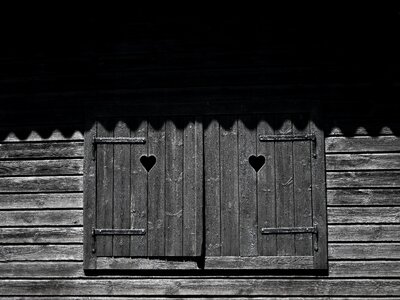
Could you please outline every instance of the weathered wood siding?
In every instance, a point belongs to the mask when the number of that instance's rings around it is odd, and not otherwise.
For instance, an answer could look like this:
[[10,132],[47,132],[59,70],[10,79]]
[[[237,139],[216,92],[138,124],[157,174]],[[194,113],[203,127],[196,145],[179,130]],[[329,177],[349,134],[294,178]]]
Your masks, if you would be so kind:
[[[392,44],[399,31],[389,32],[397,23],[381,15],[378,29],[362,20],[353,28],[345,26],[340,30],[335,23],[321,34],[304,35],[320,25],[326,16],[322,15],[311,25],[298,28],[303,23],[295,21],[285,29],[275,29],[287,25],[277,17],[260,32],[256,32],[257,22],[243,30],[243,22],[228,23],[229,34],[223,41],[224,29],[200,25],[180,35],[166,32],[178,32],[182,26],[178,24],[167,26],[163,35],[159,33],[160,26],[145,22],[128,28],[107,23],[99,28],[99,43],[90,44],[88,37],[93,36],[93,30],[77,26],[91,19],[84,16],[72,29],[67,26],[40,49],[41,39],[25,41],[16,35],[17,44],[1,51],[0,66],[1,107],[0,114],[0,297],[6,299],[101,299],[125,299],[135,296],[143,299],[231,297],[238,299],[343,299],[400,299],[400,123],[398,119],[399,105],[387,106],[390,98],[398,99],[398,47]],[[235,101],[245,114],[250,100],[263,107],[290,111],[295,107],[322,105],[326,149],[329,274],[270,274],[254,273],[178,274],[158,273],[102,275],[90,276],[83,273],[83,131],[86,111],[97,108],[100,101],[109,103],[109,110],[126,111],[134,102],[136,114],[151,110],[156,116],[162,112],[178,112],[182,105],[200,104],[199,112],[223,113]],[[82,39],[75,44],[66,38],[82,31]],[[333,13],[329,22],[344,18]],[[383,49],[375,52],[370,44],[378,44]],[[19,28],[21,33],[29,26],[22,24]],[[296,10],[289,17],[303,15]],[[373,7],[366,16],[377,13]],[[391,38],[385,39],[381,34],[382,30]],[[120,34],[113,36],[117,28]]]

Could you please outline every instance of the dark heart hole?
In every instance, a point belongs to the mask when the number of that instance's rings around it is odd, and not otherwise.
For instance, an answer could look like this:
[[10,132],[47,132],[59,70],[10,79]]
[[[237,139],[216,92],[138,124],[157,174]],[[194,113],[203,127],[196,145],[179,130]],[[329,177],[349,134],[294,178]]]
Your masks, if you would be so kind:
[[249,157],[249,161],[250,165],[254,168],[257,173],[262,167],[265,163],[265,157],[263,155],[255,156],[253,155]]
[[140,157],[140,161],[144,167],[147,171],[148,172],[150,171],[155,164],[156,162],[156,157],[152,155],[150,156],[142,156]]

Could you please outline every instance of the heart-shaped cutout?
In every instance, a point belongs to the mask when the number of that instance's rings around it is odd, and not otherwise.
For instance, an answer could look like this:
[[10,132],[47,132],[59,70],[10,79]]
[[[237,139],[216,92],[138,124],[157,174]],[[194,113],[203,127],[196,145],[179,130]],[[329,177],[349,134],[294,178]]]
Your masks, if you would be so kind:
[[262,155],[257,156],[253,155],[249,157],[249,162],[250,164],[254,169],[257,173],[260,170],[265,163],[265,157]]
[[144,156],[144,155],[140,157],[140,161],[145,169],[149,172],[155,164],[156,162],[156,157],[154,155],[148,156]]

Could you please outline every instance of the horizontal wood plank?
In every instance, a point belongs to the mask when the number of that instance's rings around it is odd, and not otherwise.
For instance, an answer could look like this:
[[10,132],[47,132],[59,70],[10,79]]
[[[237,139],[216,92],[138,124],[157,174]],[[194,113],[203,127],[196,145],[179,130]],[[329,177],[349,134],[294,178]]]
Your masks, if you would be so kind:
[[393,169],[400,169],[400,153],[366,153],[362,154],[326,154],[326,170],[329,171],[360,170],[379,170],[384,169],[388,170]]
[[391,188],[396,187],[400,187],[400,171],[365,171],[353,172],[347,171],[349,172],[327,172],[327,188],[348,188],[363,187],[367,188],[370,187],[374,187],[378,188],[385,187]]
[[366,206],[400,206],[400,189],[347,189],[327,190],[327,201],[328,205],[347,206],[351,205]]
[[92,296],[96,295],[121,296],[126,295],[145,296],[151,295],[168,296],[249,296],[300,296],[304,295],[323,296],[387,296],[400,295],[400,279],[365,279],[331,280],[327,279],[313,280],[289,279],[187,279],[176,278],[178,279],[142,279],[88,280],[83,279],[69,280],[4,280],[0,288],[0,294],[5,296],[10,295],[25,295],[40,296],[49,295]]
[[359,259],[357,260],[370,259],[368,260],[377,259],[400,259],[400,243],[332,243],[328,245],[329,251],[329,258],[334,260]]
[[54,261],[71,260],[82,261],[82,245],[2,245],[0,248],[0,262],[15,261],[28,261],[32,260],[43,261]]
[[395,136],[381,136],[377,137],[327,137],[325,140],[325,147],[327,153],[341,152],[389,152],[400,151],[400,138]]
[[205,257],[205,269],[248,269],[252,270],[257,269],[279,269],[277,270],[286,269],[310,269],[314,268],[314,262],[312,256],[270,256],[248,257],[224,256],[218,256],[214,257]]
[[83,217],[82,210],[54,210],[26,211],[20,210],[22,211],[0,211],[0,226],[63,226],[61,225],[73,226],[82,225],[82,221]]
[[17,193],[24,192],[28,193],[35,192],[79,192],[83,190],[83,176],[42,176],[40,177],[4,177],[0,178],[0,193]]
[[[83,271],[82,262],[78,261],[59,261],[55,262],[51,261],[45,262],[46,261],[35,262],[25,261],[23,262],[12,262],[0,263],[0,278],[85,278],[86,276]],[[342,278],[361,277],[378,278],[376,277],[391,278],[400,276],[400,261],[331,261],[329,264],[329,278],[335,278],[340,277]],[[95,278],[104,278],[115,279],[119,277],[145,279],[149,277],[145,275],[125,274],[119,276],[113,275],[99,275]],[[273,276],[267,274],[259,275],[251,275],[251,277],[273,279]],[[225,278],[233,278],[238,275],[225,274],[227,275],[215,275],[212,277]],[[184,275],[183,278],[195,278],[197,275]],[[293,278],[293,275],[288,275],[288,277]],[[304,276],[306,279],[310,276]],[[284,275],[280,277],[286,277]]]
[[70,158],[78,157],[83,157],[83,142],[52,142],[50,143],[42,142],[21,143],[0,143],[0,159],[29,159],[61,157]]
[[400,225],[328,225],[328,236],[329,242],[400,242]]
[[43,243],[48,243],[52,244],[61,243],[82,243],[83,237],[83,231],[82,227],[52,227],[38,228],[0,228],[0,244],[20,244]]
[[356,223],[370,224],[377,223],[400,223],[400,207],[328,207],[328,223],[343,223],[347,224]]
[[57,175],[83,175],[83,159],[56,159],[54,160],[38,160],[0,161],[0,177],[5,176],[34,176]]
[[188,270],[192,270],[199,269],[197,262],[193,261],[183,260],[182,261],[176,260],[156,259],[138,258],[129,259],[131,258],[119,258],[99,257],[97,260],[97,269],[110,270]]
[[9,210],[14,209],[31,209],[64,208],[83,208],[83,195],[80,191],[76,193],[45,193],[23,194],[2,194],[0,198],[0,210],[7,209]]
[[358,120],[350,119],[352,120],[344,119],[335,120],[335,124],[330,127],[329,130],[328,136],[355,136],[359,135],[368,136],[391,135],[396,135],[398,132],[400,127],[400,123],[394,123],[388,124],[384,121],[382,121],[371,119],[362,119]]

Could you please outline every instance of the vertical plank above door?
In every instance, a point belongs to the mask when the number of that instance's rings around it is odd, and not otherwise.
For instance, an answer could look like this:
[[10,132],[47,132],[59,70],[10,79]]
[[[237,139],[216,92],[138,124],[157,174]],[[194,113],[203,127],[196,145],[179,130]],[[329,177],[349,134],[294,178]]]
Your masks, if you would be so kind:
[[165,195],[165,256],[182,256],[182,249],[183,211],[183,129],[183,125],[181,119],[169,120],[166,121],[165,133],[166,147],[166,154]]
[[[113,228],[113,205],[114,167],[113,161],[114,161],[113,151],[114,149],[112,144],[100,144],[92,147],[97,147],[96,152],[97,175],[96,186],[97,200],[96,204],[97,210],[96,216],[97,222],[97,228]],[[96,252],[97,256],[113,256],[113,236],[96,236]],[[103,122],[97,122],[97,137],[114,137],[113,129],[110,124]]]
[[165,252],[165,171],[165,153],[166,149],[165,140],[165,125],[163,119],[159,117],[154,117],[149,119],[148,126],[148,154],[156,157],[156,163],[148,173],[148,245],[148,256],[164,256]]
[[[115,144],[114,147],[114,223],[114,229],[126,229],[130,228],[130,165],[130,145],[126,144]],[[115,235],[113,241],[113,257],[124,256],[129,256],[130,252],[130,236],[123,236]],[[116,124],[114,131],[114,137],[130,137],[130,130],[126,122],[120,121]]]
[[182,256],[199,256],[202,254],[203,236],[203,151],[203,125],[200,119],[192,117],[187,117],[183,119],[184,126],[183,147],[183,221],[183,230],[182,235],[183,243]]
[[214,117],[210,117],[204,120],[204,159],[205,193],[205,233],[206,255],[211,256],[221,256],[221,179],[220,172],[221,168],[220,163],[220,128],[218,120]]
[[257,256],[258,252],[257,204],[257,171],[249,164],[249,158],[257,155],[257,141],[257,121],[254,117],[248,116],[239,118],[238,123],[238,147],[239,169],[239,217],[240,251],[240,256]]
[[[262,228],[276,228],[276,204],[275,181],[275,171],[276,167],[275,150],[275,142],[260,142],[258,137],[261,135],[274,135],[275,117],[273,114],[267,114],[260,117],[260,120],[257,127],[257,155],[263,155],[265,158],[265,166],[257,173],[258,179],[257,177],[258,217],[259,234],[261,229]],[[264,235],[258,234],[258,253],[262,256],[273,256],[277,255],[277,235]]]
[[239,213],[238,162],[238,141],[237,118],[233,116],[224,116],[220,118],[220,148],[221,188],[221,256],[236,256],[240,255],[239,226]]
[[[294,180],[293,175],[293,141],[280,141],[275,144],[276,170],[275,179],[276,177],[276,209],[277,227],[294,227],[294,214],[293,191],[293,184]],[[294,241],[294,236],[290,234],[277,235],[277,255],[284,256],[295,254]],[[280,125],[275,131],[276,135],[293,135],[293,127],[290,115],[279,115],[276,123]]]
[[147,120],[138,118],[133,122],[131,130],[131,137],[142,137],[146,138],[146,144],[137,144],[131,145],[131,176],[130,180],[131,190],[130,194],[131,210],[131,229],[145,229],[146,235],[133,235],[130,239],[130,256],[147,256],[147,245],[148,233],[147,224],[148,188],[147,184],[148,176],[147,171],[142,164],[140,160],[141,156],[148,156],[148,138],[147,133],[148,129]]
[[[294,194],[294,200],[295,218],[294,222],[295,227],[312,227],[312,198],[311,161],[311,141],[307,140],[303,141],[298,141],[293,143]],[[302,256],[312,255],[312,234],[297,234],[294,236],[295,240],[295,255]],[[303,115],[298,114],[293,117],[293,135],[305,135],[310,133],[309,116],[302,114]]]

